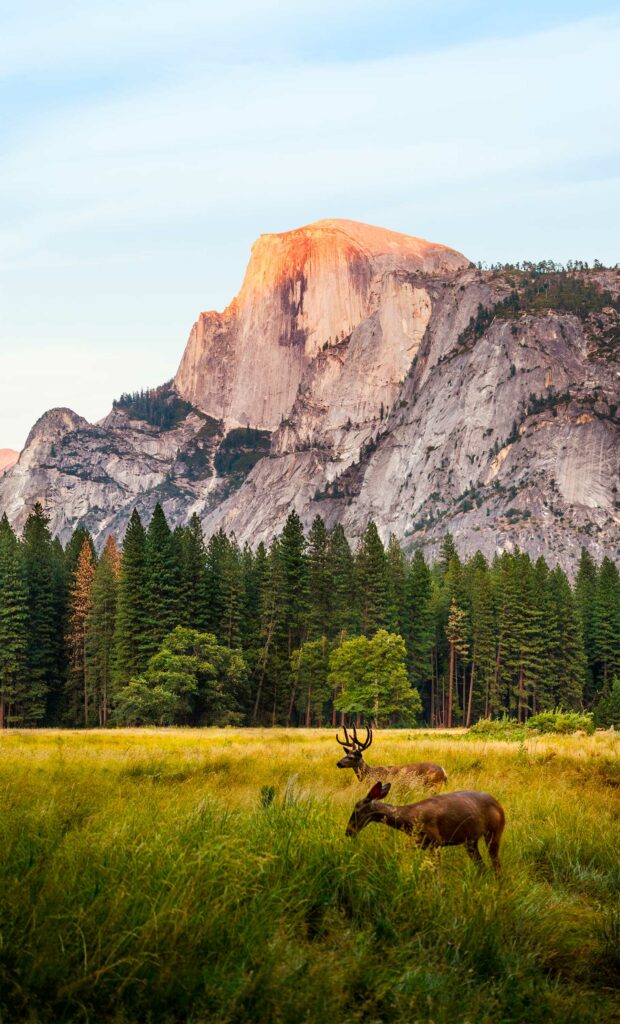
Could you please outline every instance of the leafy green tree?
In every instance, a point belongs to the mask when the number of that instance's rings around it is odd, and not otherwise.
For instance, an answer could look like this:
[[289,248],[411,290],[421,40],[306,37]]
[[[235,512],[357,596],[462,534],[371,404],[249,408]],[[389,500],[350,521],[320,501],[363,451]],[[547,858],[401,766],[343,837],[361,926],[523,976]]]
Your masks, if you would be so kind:
[[357,603],[360,630],[367,638],[387,625],[387,563],[385,551],[375,524],[371,519],[368,524],[360,542],[356,557],[356,581]]
[[26,724],[37,719],[37,706],[32,707],[28,694],[27,592],[18,542],[4,514],[0,526],[0,730],[12,724]]
[[92,586],[91,605],[86,624],[86,686],[93,699],[99,726],[104,727],[108,724],[113,680],[114,646],[115,628],[120,567],[120,556],[113,536],[109,536],[100,559],[96,567]]
[[331,697],[331,687],[328,680],[330,646],[325,636],[304,643],[291,657],[291,671],[293,676],[296,705],[306,727],[311,727],[314,718],[316,724],[321,725],[324,706]]
[[329,681],[334,691],[336,707],[341,711],[362,715],[376,723],[392,723],[399,719],[412,725],[423,707],[418,692],[411,685],[407,676],[405,643],[401,636],[379,629],[371,639],[364,636],[346,640],[335,648],[330,657]]
[[247,668],[241,653],[220,645],[213,634],[199,632],[178,626],[163,641],[159,651],[150,658],[145,674],[133,680],[117,694],[115,719],[122,724],[170,724],[215,725],[239,724],[243,717],[243,707],[247,689]]
[[138,511],[134,509],[131,516],[126,533],[122,550],[117,602],[114,661],[114,681],[117,686],[127,683],[131,677],[138,676],[144,669],[147,659],[147,645],[144,640],[147,629],[145,556],[146,536]]

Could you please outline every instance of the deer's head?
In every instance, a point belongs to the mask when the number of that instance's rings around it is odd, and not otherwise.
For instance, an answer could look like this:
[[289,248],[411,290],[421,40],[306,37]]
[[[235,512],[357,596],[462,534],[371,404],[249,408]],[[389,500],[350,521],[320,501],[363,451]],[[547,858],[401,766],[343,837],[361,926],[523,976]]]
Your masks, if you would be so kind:
[[384,799],[390,789],[391,784],[378,781],[373,786],[366,796],[357,802],[349,820],[346,830],[346,835],[350,836],[357,835],[372,820],[373,816],[375,801]]
[[337,741],[345,750],[345,754],[337,763],[337,767],[342,768],[355,768],[361,764],[363,752],[372,744],[372,730],[366,726],[366,738],[362,742],[357,736],[356,729],[354,725],[352,735],[350,736],[345,726],[344,731],[345,739],[341,740],[338,733],[336,737]]

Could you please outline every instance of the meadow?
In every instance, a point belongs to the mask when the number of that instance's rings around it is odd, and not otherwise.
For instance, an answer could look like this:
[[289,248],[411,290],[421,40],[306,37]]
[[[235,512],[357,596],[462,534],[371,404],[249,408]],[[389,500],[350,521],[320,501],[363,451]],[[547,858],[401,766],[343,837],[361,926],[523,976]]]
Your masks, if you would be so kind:
[[[340,749],[328,730],[147,729],[75,732],[47,730],[5,732],[0,738],[0,1022],[50,1022],[194,1022],[423,1022],[427,1024],[507,1024],[511,1023],[620,1021],[620,765],[617,735],[541,737],[518,742],[473,739],[463,732],[376,731],[370,764],[434,759],[447,769],[450,789],[470,788],[488,790],[503,803],[507,818],[499,882],[488,869],[479,874],[460,847],[442,851],[439,866],[402,834],[374,825],[352,840],[343,834],[353,804],[366,791],[351,772],[335,769]],[[410,802],[424,793],[391,793],[392,802]]]

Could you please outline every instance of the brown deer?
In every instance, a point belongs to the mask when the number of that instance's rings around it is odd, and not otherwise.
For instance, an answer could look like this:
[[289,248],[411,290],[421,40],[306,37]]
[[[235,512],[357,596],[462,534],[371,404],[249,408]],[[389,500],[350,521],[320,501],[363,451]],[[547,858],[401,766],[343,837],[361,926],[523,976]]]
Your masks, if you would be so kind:
[[434,796],[413,804],[397,806],[381,802],[390,790],[390,784],[378,781],[363,799],[357,802],[346,828],[346,836],[356,835],[371,822],[382,823],[411,835],[422,848],[439,848],[445,846],[464,845],[468,856],[479,866],[483,866],[483,861],[478,848],[478,842],[481,837],[485,840],[495,872],[500,872],[499,847],[505,823],[504,811],[496,799],[487,793],[475,791],[462,791]]
[[363,757],[363,752],[368,749],[372,742],[372,731],[371,727],[366,727],[366,739],[362,742],[358,737],[354,726],[351,738],[345,726],[344,729],[345,739],[341,740],[337,733],[336,739],[346,750],[345,756],[336,763],[338,768],[352,768],[360,782],[389,778],[398,783],[421,783],[427,786],[435,785],[447,782],[447,776],[445,770],[439,765],[428,762],[415,763],[398,766],[368,766]]

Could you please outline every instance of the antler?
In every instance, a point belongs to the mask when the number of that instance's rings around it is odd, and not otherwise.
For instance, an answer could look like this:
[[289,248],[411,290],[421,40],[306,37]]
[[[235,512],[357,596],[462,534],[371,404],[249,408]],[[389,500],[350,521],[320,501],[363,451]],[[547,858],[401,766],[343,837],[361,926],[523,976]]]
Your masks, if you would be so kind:
[[349,737],[346,726],[343,725],[344,735],[345,733],[345,739],[344,741],[340,739],[337,732],[336,738],[338,743],[344,747],[353,749],[356,745],[357,741],[356,738],[352,740]]
[[366,750],[371,745],[372,741],[372,730],[370,726],[366,726],[366,738],[362,743],[357,737],[355,726],[354,729],[354,736],[355,742],[359,750],[362,751]]

